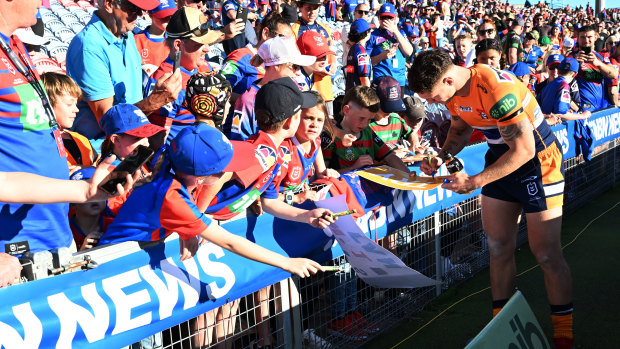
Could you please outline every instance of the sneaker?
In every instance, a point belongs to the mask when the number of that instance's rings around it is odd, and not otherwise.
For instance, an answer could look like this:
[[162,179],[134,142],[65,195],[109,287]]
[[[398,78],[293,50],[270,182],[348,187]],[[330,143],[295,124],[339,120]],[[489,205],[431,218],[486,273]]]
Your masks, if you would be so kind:
[[554,344],[555,349],[574,349],[574,339],[570,338],[562,337],[558,337],[560,338],[553,338]]
[[356,311],[350,314],[353,319],[353,322],[359,327],[366,331],[367,334],[372,335],[376,334],[380,332],[380,328],[375,324],[369,321],[365,318],[363,316],[359,311]]
[[368,337],[364,330],[362,328],[358,328],[357,324],[351,321],[351,313],[343,318],[331,322],[328,326],[328,333],[337,336],[344,338],[350,341],[354,341],[358,342],[365,341]]

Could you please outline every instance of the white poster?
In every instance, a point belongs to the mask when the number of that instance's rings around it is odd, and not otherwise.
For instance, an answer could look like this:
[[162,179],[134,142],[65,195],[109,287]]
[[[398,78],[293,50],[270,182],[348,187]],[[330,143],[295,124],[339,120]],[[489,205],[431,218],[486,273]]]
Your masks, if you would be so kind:
[[[431,286],[440,283],[408,267],[397,257],[368,238],[359,227],[350,214],[340,217],[324,231],[330,236],[334,236],[340,245],[352,267],[360,278],[370,285],[379,288],[413,288]],[[318,207],[326,208],[335,213],[348,210],[343,194],[339,196],[315,202]]]

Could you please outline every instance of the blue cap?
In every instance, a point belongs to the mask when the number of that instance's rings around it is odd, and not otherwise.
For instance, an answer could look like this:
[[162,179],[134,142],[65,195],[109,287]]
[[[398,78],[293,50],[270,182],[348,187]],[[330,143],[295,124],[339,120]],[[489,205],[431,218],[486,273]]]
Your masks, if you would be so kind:
[[147,117],[139,108],[132,104],[121,103],[114,106],[105,113],[99,122],[104,131],[107,136],[123,133],[142,138],[153,136],[157,133],[165,130],[164,128],[150,123]]
[[70,180],[87,180],[93,177],[93,175],[95,172],[95,167],[87,167],[81,169],[74,172],[70,175]]
[[564,56],[560,54],[553,54],[549,56],[546,62],[547,67],[548,66],[554,64],[559,64],[564,60]]
[[170,16],[171,16],[176,12],[177,8],[176,4],[174,0],[158,0],[160,1],[160,5],[158,5],[155,9],[148,11],[149,14],[154,17],[159,18],[164,18]]
[[529,67],[526,63],[522,62],[516,62],[510,69],[513,73],[517,77],[531,74]]
[[579,70],[579,64],[575,59],[571,57],[567,57],[562,61],[558,67],[558,69],[565,70],[569,70],[573,72],[578,72]]
[[361,18],[359,18],[352,22],[350,29],[350,33],[353,33],[360,34],[366,31],[371,29],[369,24],[365,19]]
[[385,2],[380,8],[377,13],[378,16],[384,16],[397,17],[397,13],[395,8],[393,4]]
[[375,79],[370,86],[376,93],[379,98],[381,110],[386,113],[392,113],[406,110],[406,106],[401,98],[401,87],[397,80],[396,80],[390,76],[385,75]]
[[242,170],[251,166],[250,162],[255,158],[253,144],[246,142],[232,142],[227,139],[224,134],[215,128],[204,123],[197,124],[183,128],[171,142],[167,146],[167,155],[171,162],[175,171],[190,175],[199,176],[204,176],[216,174],[223,172],[233,172]]

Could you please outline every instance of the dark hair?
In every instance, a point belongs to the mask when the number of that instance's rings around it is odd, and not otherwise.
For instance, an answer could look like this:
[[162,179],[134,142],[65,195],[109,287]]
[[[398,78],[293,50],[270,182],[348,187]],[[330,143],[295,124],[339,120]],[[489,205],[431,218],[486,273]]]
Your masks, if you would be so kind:
[[475,49],[476,56],[480,55],[479,54],[488,50],[495,50],[499,52],[501,54],[503,50],[502,51],[502,47],[500,43],[497,39],[485,39],[476,44]]
[[368,36],[370,32],[370,29],[369,29],[361,33],[351,32],[350,32],[348,37],[349,41],[356,43],[362,40]]
[[270,11],[263,19],[260,23],[261,32],[263,28],[268,28],[270,32],[274,33],[277,32],[279,25],[285,25],[290,27],[290,23],[279,13],[276,11]]
[[372,112],[378,112],[380,100],[375,91],[371,88],[367,86],[358,85],[347,91],[343,99],[342,104],[342,108],[352,102],[353,103],[362,108],[368,109]]
[[447,52],[442,50],[422,51],[415,59],[408,73],[408,80],[409,88],[414,92],[419,93],[431,91],[440,78],[453,66],[452,60]]
[[586,25],[582,27],[581,27],[578,32],[579,33],[593,31],[597,32],[597,29],[591,25]]

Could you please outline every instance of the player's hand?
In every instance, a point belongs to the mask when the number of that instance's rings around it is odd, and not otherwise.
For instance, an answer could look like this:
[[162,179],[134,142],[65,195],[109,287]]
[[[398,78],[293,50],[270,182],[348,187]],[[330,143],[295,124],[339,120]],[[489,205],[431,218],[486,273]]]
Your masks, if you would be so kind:
[[[86,194],[87,201],[104,201],[115,196],[123,195],[132,188],[135,182],[140,175],[138,170],[132,177],[126,172],[113,172],[110,166],[116,158],[116,155],[111,155],[99,164],[96,169],[92,178],[88,181],[89,185],[87,195]],[[100,189],[99,185],[106,182],[110,179],[115,178],[126,178],[125,185],[117,184],[117,195],[112,195]]]
[[442,184],[442,188],[461,194],[467,194],[478,188],[477,184],[474,181],[474,177],[470,177],[465,173],[461,171],[451,175],[447,178],[449,182]]
[[307,211],[303,214],[306,216],[306,221],[313,227],[323,229],[330,225],[331,223],[335,222],[336,218],[332,216],[332,212],[330,210],[322,208],[318,208],[316,209]]
[[366,155],[361,155],[356,161],[352,167],[356,169],[361,167],[373,165],[374,161],[373,160],[369,155],[365,154]]
[[288,258],[286,265],[282,267],[282,269],[293,274],[295,274],[302,278],[307,277],[313,274],[316,274],[319,270],[323,270],[320,264],[312,260],[305,258]]
[[15,280],[19,278],[22,268],[18,258],[5,253],[0,253],[0,288],[7,286],[12,285]]
[[244,32],[246,23],[241,19],[236,19],[235,21],[231,22],[223,28],[224,38],[225,40],[231,39],[236,36]]
[[179,238],[180,252],[180,260],[183,261],[192,258],[196,253],[200,245],[200,239],[196,236],[186,240]]
[[442,165],[443,161],[442,159],[436,156],[432,157],[425,157],[421,162],[420,166],[420,170],[427,175],[431,175],[437,172],[438,168]]

